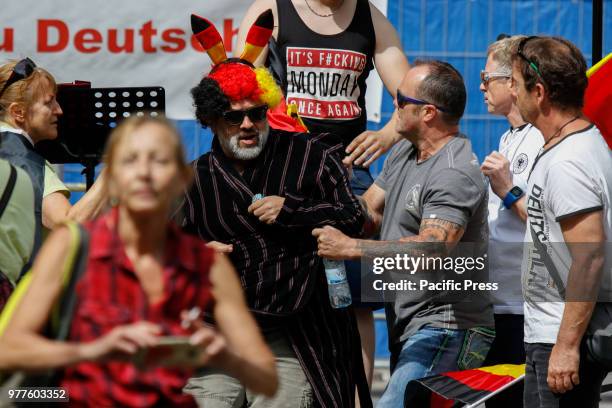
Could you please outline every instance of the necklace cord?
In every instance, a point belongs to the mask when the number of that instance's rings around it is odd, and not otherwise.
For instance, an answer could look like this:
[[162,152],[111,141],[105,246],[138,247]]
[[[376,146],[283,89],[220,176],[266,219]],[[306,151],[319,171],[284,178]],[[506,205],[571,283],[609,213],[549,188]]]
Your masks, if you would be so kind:
[[563,129],[570,124],[580,118],[580,115],[578,115],[568,121],[560,127],[558,129],[549,140],[544,143],[543,147],[545,147],[554,139],[560,136]]
[[333,16],[343,5],[344,4],[344,0],[342,0],[335,10],[328,14],[321,14],[314,10],[310,5],[308,1],[309,0],[305,0],[305,2],[309,10],[314,14],[319,17],[321,17],[325,18]]

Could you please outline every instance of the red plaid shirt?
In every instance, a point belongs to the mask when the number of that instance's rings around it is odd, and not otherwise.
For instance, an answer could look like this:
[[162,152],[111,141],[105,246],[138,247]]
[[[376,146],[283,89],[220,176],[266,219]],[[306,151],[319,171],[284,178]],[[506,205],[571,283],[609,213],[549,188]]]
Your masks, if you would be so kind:
[[[76,286],[77,300],[69,340],[77,342],[90,342],[107,333],[115,327],[144,320],[159,324],[163,330],[162,335],[186,335],[181,327],[180,313],[197,305],[204,311],[212,305],[212,297],[208,272],[213,260],[213,251],[205,246],[203,241],[183,233],[174,225],[169,226],[167,235],[163,270],[164,292],[163,298],[154,304],[150,304],[119,239],[116,226],[118,212],[115,210],[85,225],[91,236],[87,269]],[[67,389],[71,405],[100,407],[113,406],[145,407],[156,406],[196,406],[193,398],[181,391],[193,370],[158,367],[139,371],[132,363],[117,361],[98,363],[82,363],[64,370],[61,386]]]

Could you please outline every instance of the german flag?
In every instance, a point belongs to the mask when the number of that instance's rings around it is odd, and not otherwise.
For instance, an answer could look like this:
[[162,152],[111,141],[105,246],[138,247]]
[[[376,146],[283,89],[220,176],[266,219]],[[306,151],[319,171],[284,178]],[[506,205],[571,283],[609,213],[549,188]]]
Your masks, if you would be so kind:
[[505,389],[523,380],[525,372],[525,365],[502,364],[498,365],[468,370],[449,372],[412,381],[407,386],[404,403],[404,407],[454,408],[466,404],[475,405],[481,403]]
[[198,41],[203,47],[210,57],[214,65],[215,65],[227,59],[226,51],[221,37],[218,31],[210,21],[202,17],[192,14],[191,17],[191,25],[194,35]]
[[257,58],[267,44],[270,37],[272,35],[274,22],[272,10],[268,9],[260,15],[250,29],[246,37],[245,46],[240,58],[248,61],[254,63]]
[[282,98],[279,104],[274,108],[267,111],[267,116],[270,127],[291,132],[305,133],[309,131],[303,122],[297,111],[297,106],[293,103],[287,106],[285,98]]
[[585,105],[583,110],[585,114],[590,120],[596,124],[611,149],[612,149],[612,52],[590,69],[587,73],[589,81],[585,96]]

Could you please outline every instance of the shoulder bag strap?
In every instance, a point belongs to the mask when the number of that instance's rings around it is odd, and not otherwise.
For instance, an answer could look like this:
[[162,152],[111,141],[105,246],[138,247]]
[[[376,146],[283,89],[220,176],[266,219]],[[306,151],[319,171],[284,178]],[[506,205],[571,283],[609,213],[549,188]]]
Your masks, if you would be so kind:
[[17,173],[16,169],[13,165],[9,163],[10,168],[10,172],[7,184],[1,197],[0,198],[0,219],[2,216],[4,211],[7,206],[10,199],[16,183]]

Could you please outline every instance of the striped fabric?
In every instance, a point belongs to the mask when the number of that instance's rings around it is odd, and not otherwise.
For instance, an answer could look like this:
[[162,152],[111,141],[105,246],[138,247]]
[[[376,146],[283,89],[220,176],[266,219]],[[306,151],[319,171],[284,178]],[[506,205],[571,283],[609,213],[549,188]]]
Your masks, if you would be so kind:
[[498,365],[445,373],[431,376],[412,381],[408,384],[404,406],[409,407],[414,406],[436,408],[451,408],[465,404],[477,405],[501,391],[523,380],[525,373],[525,364],[516,365],[512,364],[502,364]]
[[[321,260],[316,256],[317,246],[311,232],[314,227],[332,225],[351,235],[359,234],[364,218],[358,202],[350,190],[346,172],[336,154],[341,148],[340,144],[328,145],[332,140],[331,135],[297,134],[271,129],[266,146],[254,164],[240,175],[224,155],[216,138],[213,142],[212,151],[202,156],[194,162],[195,182],[187,194],[183,208],[184,228],[206,240],[213,240],[234,245],[230,257],[238,272],[249,305],[262,327],[284,327],[295,351],[313,387],[318,404],[325,407],[351,407],[354,403],[355,353],[359,353],[359,339],[352,311],[332,309],[329,305]],[[285,196],[284,206],[273,225],[265,225],[247,211],[254,194]]]

